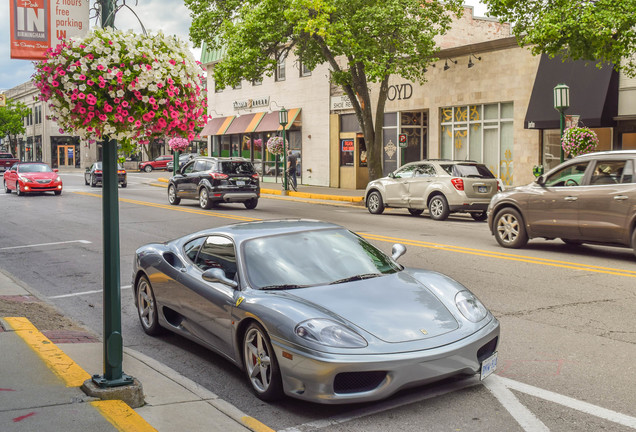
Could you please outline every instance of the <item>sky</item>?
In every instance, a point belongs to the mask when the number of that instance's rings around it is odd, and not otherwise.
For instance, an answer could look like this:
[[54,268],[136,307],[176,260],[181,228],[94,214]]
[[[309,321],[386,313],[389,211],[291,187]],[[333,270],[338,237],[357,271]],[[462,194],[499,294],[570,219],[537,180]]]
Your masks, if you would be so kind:
[[[190,12],[181,0],[137,0],[137,6],[132,0],[127,3],[136,13],[148,32],[156,32],[160,30],[167,34],[174,34],[178,36],[189,45],[196,60],[200,60],[200,49],[192,47],[189,37],[189,28],[191,23]],[[31,60],[18,60],[10,58],[9,38],[10,34],[9,1],[5,0],[0,5],[0,22],[5,23],[0,32],[0,92],[11,88],[30,80],[34,70]],[[118,29],[125,30],[131,29],[136,32],[142,32],[142,28],[133,13],[128,8],[122,8],[116,16],[115,25]],[[485,16],[485,7],[477,0],[466,0],[465,4],[475,6],[475,16]],[[91,19],[91,28],[96,25],[95,19]],[[90,0],[92,5],[95,0]],[[121,0],[117,3],[122,4]]]

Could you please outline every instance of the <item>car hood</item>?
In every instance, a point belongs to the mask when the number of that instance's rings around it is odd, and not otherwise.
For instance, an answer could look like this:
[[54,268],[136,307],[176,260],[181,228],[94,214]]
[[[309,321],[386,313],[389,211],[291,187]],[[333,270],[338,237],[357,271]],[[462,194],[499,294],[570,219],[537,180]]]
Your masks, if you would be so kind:
[[404,272],[398,273],[360,281],[290,291],[286,293],[312,303],[316,307],[328,310],[385,342],[396,343],[428,339],[456,330],[460,325],[448,309],[428,288],[425,284]]
[[52,172],[28,172],[18,174],[22,177],[28,178],[28,179],[36,181],[37,180],[55,180],[59,175],[58,173]]

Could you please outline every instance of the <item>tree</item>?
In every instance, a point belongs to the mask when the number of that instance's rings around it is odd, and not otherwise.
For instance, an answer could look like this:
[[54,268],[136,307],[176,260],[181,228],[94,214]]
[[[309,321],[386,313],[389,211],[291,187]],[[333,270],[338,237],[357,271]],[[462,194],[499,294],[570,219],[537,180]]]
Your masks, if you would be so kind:
[[15,157],[17,153],[17,136],[25,133],[24,118],[31,114],[31,109],[21,102],[8,99],[6,105],[7,106],[0,106],[0,137],[5,137],[9,139],[10,149]]
[[[224,48],[224,58],[213,68],[217,88],[237,85],[243,80],[259,80],[264,75],[270,76],[274,73],[278,57],[293,51],[309,69],[326,62],[330,65],[332,82],[340,86],[351,101],[367,143],[369,178],[374,179],[382,175],[382,128],[389,78],[395,74],[412,81],[425,82],[426,66],[435,61],[436,45],[434,37],[447,31],[455,14],[463,13],[462,0],[258,0],[185,0],[193,19],[189,34],[195,44],[205,43],[212,49]],[[377,88],[377,98],[371,99],[370,86]]]
[[621,69],[630,76],[636,75],[636,12],[636,0],[548,0],[544,1],[526,0],[482,0],[488,7],[488,15],[512,23],[514,32],[521,45],[529,45],[534,54],[545,53],[551,56],[561,55],[565,59],[599,61],[603,63],[613,63],[617,70]]

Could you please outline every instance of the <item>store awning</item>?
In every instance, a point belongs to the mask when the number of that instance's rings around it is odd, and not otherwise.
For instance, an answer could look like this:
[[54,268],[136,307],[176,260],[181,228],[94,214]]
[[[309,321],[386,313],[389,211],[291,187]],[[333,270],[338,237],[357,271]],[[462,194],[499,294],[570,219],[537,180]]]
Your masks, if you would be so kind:
[[[265,115],[256,128],[255,131],[256,132],[282,131],[282,127],[279,122],[279,112],[277,111],[265,114]],[[300,114],[301,108],[296,108],[288,110],[288,122],[285,129],[289,130],[296,121],[299,114]]]
[[235,117],[236,116],[230,116],[226,117],[219,117],[211,119],[208,122],[201,132],[199,136],[223,135],[232,123]]
[[553,90],[556,85],[562,83],[568,85],[570,89],[570,107],[565,111],[565,115],[580,115],[580,124],[588,127],[610,127],[615,125],[613,118],[617,115],[618,107],[618,74],[609,66],[604,66],[601,70],[589,62],[581,61],[569,61],[563,62],[559,56],[551,59],[544,53],[541,57],[525,119],[524,128],[529,129],[560,129],[560,117],[553,104]]
[[236,117],[230,126],[225,132],[224,134],[234,134],[249,133],[254,131],[266,113],[264,112],[257,113],[253,113],[241,115]]

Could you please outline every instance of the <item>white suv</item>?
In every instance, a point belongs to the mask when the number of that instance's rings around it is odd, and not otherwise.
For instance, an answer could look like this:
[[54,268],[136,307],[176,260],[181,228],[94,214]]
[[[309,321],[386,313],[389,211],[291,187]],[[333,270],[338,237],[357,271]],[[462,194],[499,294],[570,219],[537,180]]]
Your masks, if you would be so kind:
[[430,217],[435,220],[446,220],[450,213],[459,212],[468,212],[476,221],[484,221],[487,217],[486,211],[491,199],[499,189],[498,180],[484,164],[468,161],[444,160],[423,160],[406,164],[385,177],[369,182],[365,194],[365,204],[371,214],[381,214],[386,207],[406,208],[413,216],[419,216],[425,209],[429,209]]

